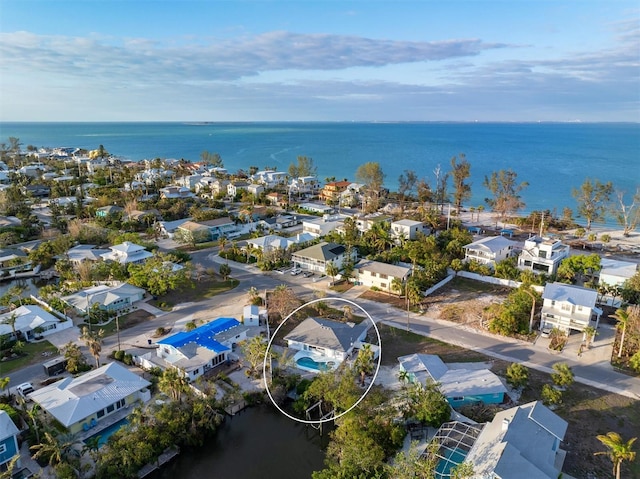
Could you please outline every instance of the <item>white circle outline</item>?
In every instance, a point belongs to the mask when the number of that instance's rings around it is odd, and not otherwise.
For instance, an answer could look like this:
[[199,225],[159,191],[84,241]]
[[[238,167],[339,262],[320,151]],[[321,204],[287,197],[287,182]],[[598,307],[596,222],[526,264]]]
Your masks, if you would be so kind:
[[[263,363],[263,379],[266,391],[273,405],[284,415],[293,420],[304,424],[319,425],[329,421],[336,420],[354,409],[365,397],[373,386],[378,374],[381,363],[381,339],[379,331],[372,317],[363,307],[348,299],[337,297],[327,297],[312,300],[303,304],[290,313],[278,326],[269,339]],[[376,332],[378,340],[378,360],[375,373],[368,387],[361,396],[350,408],[336,416],[328,419],[315,421],[298,418],[291,415],[278,406],[271,394],[266,378],[267,364],[267,358],[272,345],[273,341],[281,327],[296,313],[305,307],[312,304],[323,301],[333,301],[331,300],[343,301],[359,308],[367,317],[371,322]]]

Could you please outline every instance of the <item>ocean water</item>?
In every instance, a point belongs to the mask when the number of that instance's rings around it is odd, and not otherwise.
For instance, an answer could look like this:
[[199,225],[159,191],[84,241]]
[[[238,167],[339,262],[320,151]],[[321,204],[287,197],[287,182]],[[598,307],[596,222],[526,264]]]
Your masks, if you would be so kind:
[[197,162],[202,151],[219,152],[227,169],[232,172],[252,166],[285,169],[301,155],[313,158],[321,180],[332,176],[354,180],[357,167],[366,162],[379,162],[386,175],[385,186],[393,190],[397,185],[398,176],[405,170],[413,170],[430,183],[434,184],[434,171],[439,165],[444,172],[449,171],[451,158],[464,153],[471,166],[472,197],[467,206],[480,206],[489,193],[482,185],[483,179],[494,171],[510,168],[518,174],[518,180],[530,183],[522,193],[526,211],[548,209],[559,213],[567,206],[576,210],[571,188],[577,188],[588,178],[611,181],[617,189],[626,190],[628,199],[640,184],[640,124],[620,123],[585,124],[579,123],[281,123],[0,123],[0,141],[7,142],[8,137],[18,137],[24,146],[65,146],[96,149],[101,143],[110,153],[137,161],[149,158],[182,158]]

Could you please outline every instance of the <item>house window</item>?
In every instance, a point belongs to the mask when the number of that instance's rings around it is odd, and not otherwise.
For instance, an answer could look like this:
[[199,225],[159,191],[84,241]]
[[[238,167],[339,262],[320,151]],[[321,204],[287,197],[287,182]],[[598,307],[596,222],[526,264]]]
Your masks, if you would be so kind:
[[378,276],[382,279],[387,279],[388,277],[389,276],[385,274],[381,274]]
[[566,303],[564,303],[561,305],[561,309],[564,311],[571,311],[571,305]]
[[110,413],[114,411],[115,410],[115,406],[116,405],[112,404],[108,406],[107,407],[107,413]]
[[6,450],[6,446],[5,444],[1,444],[0,447],[0,454],[4,454],[5,453],[7,449]]
[[195,369],[192,374],[195,375],[197,375],[199,373],[199,369]]
[[455,401],[461,401],[465,398],[463,397],[453,397],[452,400]]
[[384,289],[388,288],[387,287],[387,283],[380,283],[380,287]]
[[104,409],[100,409],[102,410],[97,411],[97,418],[102,418],[105,414],[105,413]]

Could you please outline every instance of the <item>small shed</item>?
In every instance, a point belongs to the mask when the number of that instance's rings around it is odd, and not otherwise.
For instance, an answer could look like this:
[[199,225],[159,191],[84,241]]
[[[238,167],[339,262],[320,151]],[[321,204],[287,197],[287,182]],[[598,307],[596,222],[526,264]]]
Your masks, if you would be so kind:
[[248,305],[244,307],[243,314],[243,322],[245,326],[260,326],[260,314],[259,307],[255,305]]

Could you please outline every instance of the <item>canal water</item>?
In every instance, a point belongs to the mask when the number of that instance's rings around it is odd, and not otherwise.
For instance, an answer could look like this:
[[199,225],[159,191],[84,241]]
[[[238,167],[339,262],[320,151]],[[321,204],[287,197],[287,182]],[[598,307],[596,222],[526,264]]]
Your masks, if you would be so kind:
[[321,438],[317,430],[289,419],[269,405],[249,408],[232,417],[228,417],[214,438],[206,445],[200,448],[183,451],[176,459],[153,475],[153,479],[200,479],[205,478],[228,479],[303,479],[311,478],[312,472],[324,468],[324,447],[328,441],[327,433]]

